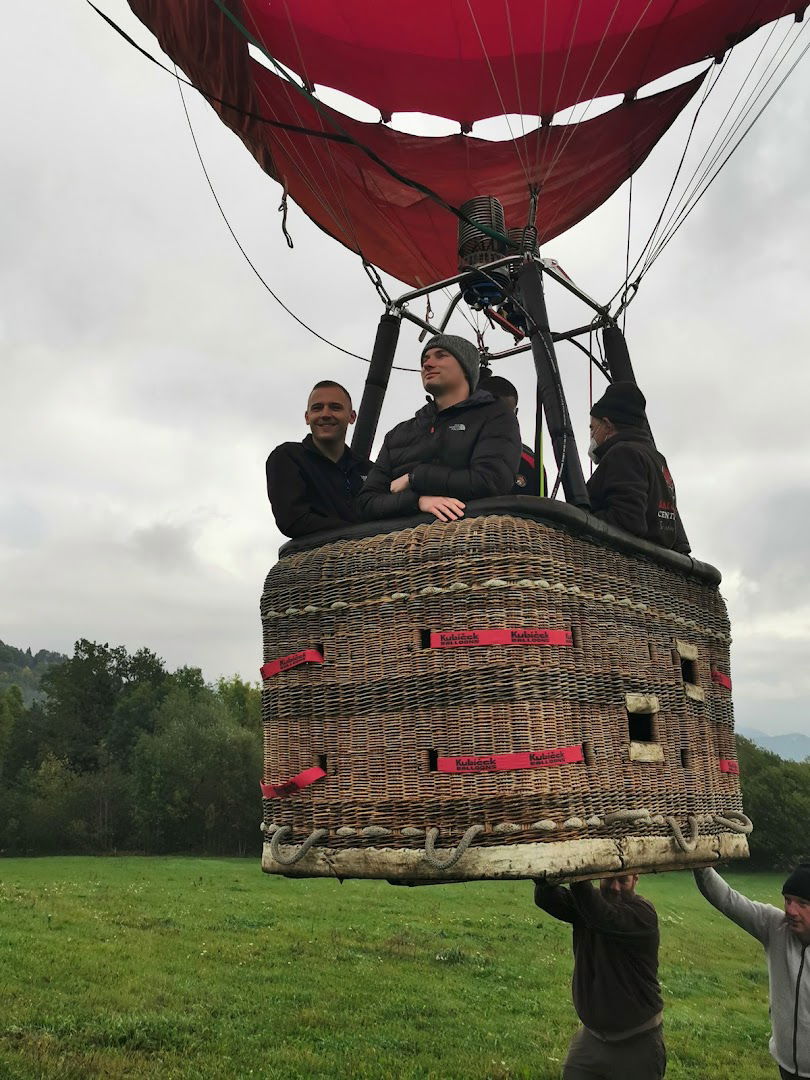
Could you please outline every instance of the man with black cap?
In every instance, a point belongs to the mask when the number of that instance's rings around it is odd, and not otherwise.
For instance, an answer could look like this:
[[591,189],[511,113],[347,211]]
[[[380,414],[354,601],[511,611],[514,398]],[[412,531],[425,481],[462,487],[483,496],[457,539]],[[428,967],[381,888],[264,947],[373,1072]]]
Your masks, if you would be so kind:
[[591,408],[589,457],[597,466],[587,485],[591,503],[591,513],[598,518],[663,547],[688,555],[690,547],[679,517],[674,484],[665,457],[656,449],[650,434],[645,411],[646,400],[639,388],[630,381],[618,381],[609,385],[604,395]]
[[[511,494],[519,495],[548,496],[546,469],[542,468],[542,488],[541,490],[539,473],[535,463],[535,451],[523,443],[518,471]],[[518,409],[518,390],[507,378],[496,375],[488,375],[479,381],[479,389],[485,390],[495,398],[503,400],[514,412],[517,417]]]
[[400,423],[386,435],[380,454],[359,496],[357,504],[363,517],[370,520],[414,514],[420,510],[446,522],[462,518],[467,500],[509,494],[518,468],[521,450],[520,432],[513,409],[478,387],[480,356],[476,346],[462,337],[441,334],[426,342],[421,359],[421,381],[430,398],[412,419]]
[[714,869],[697,869],[694,874],[699,889],[710,903],[739,926],[761,942],[766,953],[769,976],[769,996],[772,1033],[768,1049],[778,1065],[782,1080],[810,1077],[810,938],[810,863],[801,863],[793,870],[782,887],[783,909],[753,901],[732,889]]

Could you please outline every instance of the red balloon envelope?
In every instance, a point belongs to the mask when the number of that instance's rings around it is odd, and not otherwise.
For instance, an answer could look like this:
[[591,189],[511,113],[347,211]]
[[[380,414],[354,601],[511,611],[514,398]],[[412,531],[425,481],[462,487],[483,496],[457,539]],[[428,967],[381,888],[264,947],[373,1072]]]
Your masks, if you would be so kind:
[[[456,273],[456,217],[448,210],[477,195],[494,195],[503,203],[508,228],[526,225],[533,189],[538,191],[536,217],[541,243],[566,230],[596,209],[637,169],[699,88],[703,75],[674,88],[632,101],[636,90],[658,76],[690,62],[719,54],[763,24],[804,5],[768,0],[579,0],[482,2],[478,0],[411,0],[405,5],[354,0],[129,0],[131,7],[261,164],[320,227],[370,262],[410,285],[423,285]],[[601,115],[572,124],[544,126],[512,141],[492,142],[460,134],[438,138],[403,134],[381,124],[360,123],[327,108],[251,58],[247,46],[252,39],[307,81],[339,89],[378,107],[383,114],[417,110],[457,119],[467,126],[477,119],[512,112],[545,116],[592,97],[624,92],[629,100]]]

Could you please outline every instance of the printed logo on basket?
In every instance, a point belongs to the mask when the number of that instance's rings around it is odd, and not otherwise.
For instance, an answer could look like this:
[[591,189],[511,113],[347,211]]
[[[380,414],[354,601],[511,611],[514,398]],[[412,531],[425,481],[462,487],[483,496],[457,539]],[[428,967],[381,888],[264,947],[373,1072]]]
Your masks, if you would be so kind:
[[474,645],[480,643],[480,637],[478,632],[474,631],[442,632],[439,635],[439,641],[441,645]]
[[536,752],[532,751],[529,752],[529,762],[530,766],[539,766],[553,764],[566,764],[566,754],[564,750],[560,749],[554,749],[552,750]]
[[473,757],[469,758],[456,758],[455,763],[456,771],[461,772],[474,772],[495,771],[498,767],[497,762],[495,757]]
[[[515,644],[547,644],[551,639],[551,633],[547,630],[511,630],[511,641]],[[566,631],[563,639],[567,645],[572,643],[571,633]]]
[[279,670],[283,671],[303,663],[307,661],[307,656],[306,651],[302,651],[280,658],[279,663]]

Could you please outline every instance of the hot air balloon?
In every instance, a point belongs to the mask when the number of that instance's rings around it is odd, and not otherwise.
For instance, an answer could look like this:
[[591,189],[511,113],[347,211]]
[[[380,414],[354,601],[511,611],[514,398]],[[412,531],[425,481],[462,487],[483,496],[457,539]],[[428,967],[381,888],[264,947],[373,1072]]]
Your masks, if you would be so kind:
[[[403,319],[430,333],[443,331],[460,304],[481,312],[511,338],[490,360],[521,352],[531,356],[537,379],[537,451],[546,427],[559,471],[551,491],[472,502],[463,519],[446,525],[425,516],[348,527],[287,543],[266,581],[261,606],[264,643],[264,869],[274,874],[380,877],[400,884],[548,876],[561,880],[612,873],[703,865],[746,854],[751,823],[743,812],[734,742],[727,616],[715,567],[631,536],[592,517],[555,349],[557,343],[601,331],[607,380],[636,380],[618,315],[634,295],[630,272],[617,307],[592,299],[541,251],[548,241],[584,219],[630,178],[689,104],[703,100],[719,66],[739,42],[786,15],[801,22],[806,4],[781,0],[598,0],[594,3],[461,0],[386,5],[356,0],[131,0],[130,7],[268,174],[325,232],[360,257],[384,302],[352,446],[364,456],[371,451]],[[583,306],[583,324],[566,331],[552,330],[544,297],[547,282],[568,290]],[[423,112],[457,121],[459,132],[438,138],[407,134],[389,125],[394,113]],[[531,130],[498,143],[471,134],[478,120],[512,114],[535,117]],[[333,88],[376,107],[379,123],[358,122],[324,103],[318,87]],[[415,302],[451,290],[441,317],[416,315]],[[572,108],[614,94],[622,100],[604,112],[571,118]],[[651,92],[655,79],[703,61],[698,73]],[[379,269],[410,286],[400,297],[387,294]]]

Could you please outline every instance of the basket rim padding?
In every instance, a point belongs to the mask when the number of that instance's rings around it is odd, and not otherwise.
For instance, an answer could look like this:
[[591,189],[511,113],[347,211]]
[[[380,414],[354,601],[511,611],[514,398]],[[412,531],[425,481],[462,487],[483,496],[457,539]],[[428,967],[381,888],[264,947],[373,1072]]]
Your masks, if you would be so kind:
[[[583,509],[555,500],[523,495],[472,500],[465,505],[465,518],[505,515],[533,520],[571,532],[617,550],[643,556],[668,569],[680,571],[689,577],[708,585],[719,585],[722,579],[720,571],[711,564],[659,546],[600,520]],[[445,526],[432,515],[420,513],[409,517],[378,520],[328,530],[287,541],[279,550],[279,558],[307,551],[342,540],[357,540],[404,530],[425,524],[434,524],[438,529]]]

